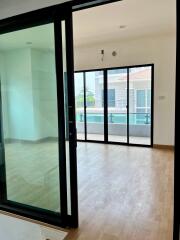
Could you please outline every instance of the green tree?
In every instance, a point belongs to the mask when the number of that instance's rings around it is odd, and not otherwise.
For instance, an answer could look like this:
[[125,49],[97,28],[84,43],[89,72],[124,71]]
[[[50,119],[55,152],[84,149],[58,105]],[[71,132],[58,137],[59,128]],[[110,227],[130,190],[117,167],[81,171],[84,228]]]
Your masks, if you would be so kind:
[[[95,106],[95,100],[94,93],[86,88],[86,104],[88,107],[92,107]],[[76,106],[79,107],[84,107],[84,90],[82,89],[76,97]]]
[[84,105],[84,90],[82,89],[76,97],[76,106],[79,107],[83,107]]
[[86,104],[88,107],[92,107],[95,106],[95,100],[94,93],[91,91],[87,89],[86,90]]

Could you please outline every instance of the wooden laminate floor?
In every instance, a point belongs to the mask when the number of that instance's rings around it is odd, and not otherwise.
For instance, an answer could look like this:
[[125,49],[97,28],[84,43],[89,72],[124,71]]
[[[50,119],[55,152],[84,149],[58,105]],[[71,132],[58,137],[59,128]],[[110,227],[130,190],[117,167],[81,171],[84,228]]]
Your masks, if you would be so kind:
[[66,240],[172,240],[173,196],[173,151],[169,150],[162,150],[138,147],[131,147],[112,145],[108,145],[89,143],[78,143],[78,167],[79,189],[79,229],[75,230],[70,230]]
[[[173,184],[173,151],[169,150],[162,150],[139,147],[134,147],[88,143],[78,143],[77,149],[78,167],[79,207],[79,228],[75,230],[70,230],[66,240],[172,240]],[[59,190],[58,164],[57,151],[58,147],[56,142],[47,142],[35,144],[23,144],[17,143],[5,144],[8,193],[9,199],[28,204],[41,207],[55,211],[59,211]]]

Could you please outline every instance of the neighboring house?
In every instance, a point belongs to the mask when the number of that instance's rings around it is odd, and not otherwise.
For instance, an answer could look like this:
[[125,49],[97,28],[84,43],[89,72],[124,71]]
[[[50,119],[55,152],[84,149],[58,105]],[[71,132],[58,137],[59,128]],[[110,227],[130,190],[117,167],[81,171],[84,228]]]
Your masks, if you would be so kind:
[[[129,116],[131,124],[150,124],[151,114],[151,67],[137,67],[135,68],[129,68]],[[127,68],[122,69],[118,69],[108,70],[108,115],[110,123],[116,123],[125,124],[127,121],[127,87],[128,83],[127,78]],[[86,72],[86,104],[87,122],[103,122],[104,110],[104,90],[103,71],[95,71],[93,72]],[[84,116],[84,90],[82,80],[82,75],[77,75],[82,73],[75,74],[76,96],[76,103],[77,121],[83,122]]]
[[[130,88],[129,97],[129,109],[130,113],[150,113],[151,101],[151,68],[147,67],[143,68],[136,68],[135,69],[131,68],[131,71],[129,77],[129,90]],[[108,107],[110,112],[117,113],[126,113],[127,109],[127,69],[119,69],[117,70],[110,70],[108,73]],[[103,84],[101,72],[96,72],[95,81],[96,82],[95,87],[95,103],[94,107],[101,108],[103,105]]]

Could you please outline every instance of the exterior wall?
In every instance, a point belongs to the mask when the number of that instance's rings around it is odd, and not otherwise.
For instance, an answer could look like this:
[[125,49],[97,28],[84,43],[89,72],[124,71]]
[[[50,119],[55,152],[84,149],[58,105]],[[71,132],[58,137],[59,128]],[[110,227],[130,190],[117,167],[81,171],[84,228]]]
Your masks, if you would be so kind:
[[[126,112],[127,98],[127,79],[126,75],[124,75],[126,80],[123,80],[119,79],[120,74],[110,74],[108,77],[108,89],[114,89],[115,91],[115,104],[114,108],[117,108],[118,113],[119,112]],[[135,92],[132,95],[130,92],[130,111],[132,112],[136,112],[136,91],[139,90],[145,90],[150,89],[151,91],[151,79],[150,78],[146,79],[137,81],[133,81],[133,79],[130,79],[129,84],[129,88]],[[95,106],[98,107],[102,107],[103,105],[103,98],[102,94],[103,88],[103,81],[101,77],[96,75],[95,80],[95,99],[99,99],[96,102]],[[122,102],[123,100],[125,106],[122,107]],[[141,70],[140,68],[139,71]]]
[[[167,35],[147,37],[135,39],[131,39],[123,41],[97,44],[97,45],[84,46],[75,48],[75,70],[81,70],[111,67],[127,66],[154,63],[155,68],[154,93],[154,144],[174,145],[174,127],[175,105],[175,86],[176,40],[176,36],[172,34],[173,35]],[[99,49],[104,49],[105,55],[104,62],[101,61],[101,57],[99,53]],[[113,58],[112,51],[117,50],[117,56]]]
[[96,103],[96,107],[101,108],[103,105],[103,89],[104,91],[103,81],[101,77],[96,77],[95,82],[95,99],[97,100]]

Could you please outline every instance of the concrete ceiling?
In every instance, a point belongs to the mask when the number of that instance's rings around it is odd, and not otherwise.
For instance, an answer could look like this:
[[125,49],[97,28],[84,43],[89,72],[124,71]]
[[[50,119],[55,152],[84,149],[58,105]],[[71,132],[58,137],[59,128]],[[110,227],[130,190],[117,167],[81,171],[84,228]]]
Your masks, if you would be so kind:
[[[175,33],[176,25],[176,0],[124,0],[122,1],[113,3],[97,7],[75,12],[73,15],[74,25],[74,36],[75,46],[79,46],[84,45],[112,41],[116,41],[120,39],[131,38],[135,38],[143,36],[162,34],[169,33]],[[127,27],[120,29],[121,25]]]

